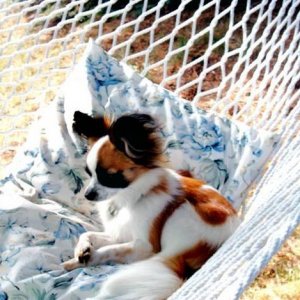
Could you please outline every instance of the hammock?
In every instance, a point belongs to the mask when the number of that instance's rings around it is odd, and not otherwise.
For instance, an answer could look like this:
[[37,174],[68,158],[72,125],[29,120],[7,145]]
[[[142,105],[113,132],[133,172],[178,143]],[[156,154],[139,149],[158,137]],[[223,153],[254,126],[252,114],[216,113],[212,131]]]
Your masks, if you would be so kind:
[[[272,158],[258,174],[252,174],[255,181],[249,194],[250,183],[242,192],[243,197],[247,191],[249,195],[241,210],[243,221],[235,233],[206,264],[183,285],[170,299],[238,299],[244,290],[254,279],[300,222],[300,101],[300,1],[222,1],[218,0],[200,1],[185,0],[181,1],[154,0],[108,1],[27,0],[23,1],[5,1],[0,3],[0,88],[2,100],[0,104],[0,164],[4,168],[27,137],[28,125],[49,111],[48,105],[58,92],[58,88],[79,62],[91,37],[105,50],[120,61],[131,65],[143,76],[173,92],[175,96],[189,99],[193,105],[209,112],[207,118],[227,118],[242,128],[248,126],[260,134],[275,134],[280,139],[275,143]],[[20,176],[30,169],[22,169],[17,179],[10,171],[3,172],[2,185],[13,184],[26,190],[31,183]],[[26,158],[35,159],[37,154],[32,150],[26,152]],[[53,163],[53,167],[65,158],[61,154]],[[45,190],[33,185],[39,195]],[[55,285],[67,286],[66,280]],[[56,185],[47,186],[52,193]],[[77,232],[83,232],[81,227],[77,227]],[[0,276],[5,273],[0,266]],[[30,199],[37,197],[33,192]],[[12,163],[13,169],[18,165]],[[54,232],[61,237],[62,233]]]

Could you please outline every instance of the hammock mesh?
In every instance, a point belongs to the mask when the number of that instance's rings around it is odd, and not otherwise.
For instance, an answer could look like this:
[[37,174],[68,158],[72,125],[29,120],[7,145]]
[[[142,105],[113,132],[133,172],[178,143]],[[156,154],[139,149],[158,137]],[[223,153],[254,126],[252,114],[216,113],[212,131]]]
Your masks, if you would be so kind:
[[140,0],[121,1],[115,0],[7,0],[0,2],[0,169],[10,162],[18,146],[25,141],[28,127],[53,98],[60,85],[78,61],[91,37],[113,56],[131,65],[148,78],[209,111],[216,112],[260,129],[275,131],[282,135],[282,142],[264,174],[257,179],[255,192],[245,209],[245,220],[234,235],[215,256],[178,291],[170,298],[175,299],[237,299],[245,288],[255,277],[297,225],[300,221],[300,104],[298,100],[300,96],[300,0],[221,1],[217,0],[196,1]]

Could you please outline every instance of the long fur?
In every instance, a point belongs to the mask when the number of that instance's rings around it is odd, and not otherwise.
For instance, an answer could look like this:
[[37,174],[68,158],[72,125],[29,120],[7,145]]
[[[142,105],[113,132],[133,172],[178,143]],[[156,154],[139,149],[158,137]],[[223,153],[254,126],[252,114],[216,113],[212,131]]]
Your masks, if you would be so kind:
[[[100,130],[96,130],[100,135],[98,139],[93,140],[87,158],[87,170],[91,177],[86,196],[90,200],[97,200],[97,193],[100,183],[114,187],[123,188],[111,198],[98,203],[97,207],[104,226],[104,232],[88,232],[81,235],[74,252],[74,258],[64,263],[65,269],[70,270],[80,267],[103,264],[111,261],[128,264],[105,281],[100,293],[95,299],[110,300],[160,300],[168,297],[194,272],[210,257],[235,230],[239,223],[236,212],[222,195],[204,182],[190,177],[188,172],[178,173],[165,167],[162,163],[162,144],[157,131],[156,123],[152,117],[142,114],[134,114],[121,117],[107,127],[107,122],[101,121]],[[90,119],[77,113],[76,130],[89,139],[88,133],[96,134],[94,130],[81,128],[81,120],[89,120],[90,124],[95,124]]]
[[98,299],[105,300],[119,299],[126,300],[152,300],[165,299],[178,289],[184,281],[181,279],[161,261],[159,257],[155,257],[143,261],[137,262],[127,266],[125,266],[119,271],[111,276],[103,285]]
[[162,148],[161,141],[156,134],[155,134],[158,128],[156,123],[152,117],[146,114],[133,114],[122,116],[112,123],[109,132],[110,141],[115,145],[117,149],[123,152],[137,164],[139,164],[150,167],[156,166],[158,156],[162,155]]

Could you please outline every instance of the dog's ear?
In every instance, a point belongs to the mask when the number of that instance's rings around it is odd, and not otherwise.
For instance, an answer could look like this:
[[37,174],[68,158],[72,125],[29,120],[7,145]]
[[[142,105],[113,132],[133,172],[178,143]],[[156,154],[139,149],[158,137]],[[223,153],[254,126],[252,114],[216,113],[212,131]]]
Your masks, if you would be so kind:
[[115,145],[117,149],[121,151],[136,163],[142,165],[150,167],[155,166],[162,153],[162,144],[158,134],[158,129],[157,125],[152,117],[146,114],[129,114],[131,115],[126,115],[119,118],[114,122],[112,124],[109,130],[109,135],[111,142]]
[[90,116],[79,111],[76,111],[74,114],[73,125],[73,129],[78,135],[86,137],[87,139],[96,140],[105,135],[108,134],[109,122],[109,120],[105,117],[98,117],[94,118]]

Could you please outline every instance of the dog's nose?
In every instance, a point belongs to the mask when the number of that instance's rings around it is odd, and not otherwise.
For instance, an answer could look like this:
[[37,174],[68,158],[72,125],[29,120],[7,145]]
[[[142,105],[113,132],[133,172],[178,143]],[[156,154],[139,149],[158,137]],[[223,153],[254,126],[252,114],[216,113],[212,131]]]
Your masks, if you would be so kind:
[[85,198],[91,201],[93,201],[97,199],[98,195],[98,193],[96,191],[92,190],[91,191],[87,191],[85,194]]

